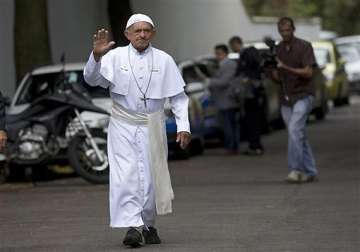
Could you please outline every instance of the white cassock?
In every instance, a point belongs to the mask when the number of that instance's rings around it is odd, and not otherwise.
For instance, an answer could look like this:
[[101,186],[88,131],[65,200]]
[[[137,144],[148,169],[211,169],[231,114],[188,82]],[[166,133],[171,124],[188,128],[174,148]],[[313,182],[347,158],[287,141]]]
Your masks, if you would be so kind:
[[[84,77],[87,83],[93,86],[97,85],[109,89],[113,104],[113,110],[108,129],[108,155],[110,167],[110,227],[123,227],[154,226],[156,214],[164,214],[172,212],[171,201],[174,197],[167,165],[167,150],[165,130],[165,118],[163,112],[165,100],[169,98],[172,110],[175,115],[178,132],[183,131],[190,132],[188,117],[188,98],[184,92],[185,84],[177,67],[172,57],[162,51],[150,46],[140,54],[130,43],[129,46],[115,48],[102,57],[100,61],[96,62],[91,54],[84,70]],[[148,99],[145,104],[143,98],[145,92]],[[138,84],[142,91],[138,89]]]

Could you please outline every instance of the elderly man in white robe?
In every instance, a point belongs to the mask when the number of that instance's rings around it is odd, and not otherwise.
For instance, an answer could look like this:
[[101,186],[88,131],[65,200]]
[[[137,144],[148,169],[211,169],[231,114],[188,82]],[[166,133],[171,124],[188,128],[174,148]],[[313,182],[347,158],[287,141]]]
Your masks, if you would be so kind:
[[110,190],[109,194],[110,208],[110,226],[114,228],[128,228],[123,242],[125,246],[138,247],[144,244],[159,244],[161,241],[154,226],[156,214],[161,215],[173,212],[171,202],[174,197],[167,164],[167,143],[165,127],[164,102],[168,98],[176,120],[177,128],[177,141],[181,148],[186,148],[191,139],[188,115],[188,98],[184,92],[185,84],[173,59],[166,53],[153,47],[150,43],[155,34],[155,27],[153,22],[148,16],[141,14],[134,14],[129,19],[126,26],[125,35],[130,42],[128,46],[111,49],[115,43],[109,40],[108,30],[101,29],[94,35],[93,50],[84,70],[84,78],[89,85],[109,88],[113,104],[112,112],[108,132],[108,155],[110,167]]

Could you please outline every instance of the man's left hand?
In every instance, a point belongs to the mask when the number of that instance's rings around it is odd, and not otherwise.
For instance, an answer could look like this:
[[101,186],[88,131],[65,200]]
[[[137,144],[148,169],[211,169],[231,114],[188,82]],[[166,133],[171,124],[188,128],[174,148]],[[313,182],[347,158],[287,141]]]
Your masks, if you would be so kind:
[[181,131],[182,132],[178,132],[177,135],[176,142],[179,143],[180,143],[180,147],[183,149],[185,149],[188,145],[190,142],[191,138],[191,134],[189,132]]

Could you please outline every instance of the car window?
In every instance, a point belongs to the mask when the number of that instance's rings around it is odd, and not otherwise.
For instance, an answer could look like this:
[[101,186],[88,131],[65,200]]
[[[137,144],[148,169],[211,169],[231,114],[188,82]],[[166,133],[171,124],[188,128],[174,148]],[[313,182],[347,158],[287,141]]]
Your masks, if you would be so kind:
[[356,48],[359,54],[360,54],[360,42],[346,42],[348,43],[341,44],[339,45],[346,47],[351,47]]
[[20,105],[33,102],[35,99],[41,96],[49,93],[52,92],[52,88],[54,85],[55,80],[58,74],[50,73],[49,74],[33,75],[28,77],[19,95],[19,97],[15,104]]
[[98,86],[94,87],[89,85],[84,81],[85,82],[82,82],[85,88],[89,93],[92,98],[106,98],[110,97],[109,94],[109,90]]
[[215,73],[217,70],[219,66],[217,61],[216,60],[206,59],[197,63],[197,65],[200,71],[207,77],[212,77]]
[[342,58],[348,62],[354,62],[360,60],[360,55],[356,48],[354,47],[344,46],[340,46],[339,45],[338,50]]
[[[55,85],[64,79],[63,75],[60,71],[55,73],[51,73],[32,75],[26,80],[24,85],[20,93],[19,92],[19,97],[15,103],[15,105],[20,105],[24,104],[31,103],[37,98],[46,94],[51,94],[54,90]],[[92,87],[87,84],[84,80],[82,71],[68,71],[65,73],[66,83],[70,85],[76,83],[81,84],[89,93],[92,98],[98,98],[109,97],[109,93],[107,89],[104,89],[100,87]]]
[[208,66],[202,63],[198,63],[197,65],[200,70],[206,77],[210,77],[212,76],[210,72],[210,69],[207,67]]
[[328,49],[322,48],[314,48],[314,52],[317,63],[320,67],[324,67],[327,64],[331,62],[330,55]]
[[182,71],[183,78],[185,82],[185,83],[200,82],[204,79],[204,76],[201,76],[194,65],[192,65],[190,66],[184,67]]
[[[77,71],[76,73],[77,79],[72,83],[80,83],[89,93],[91,98],[108,98],[109,96],[109,90],[98,86],[91,86],[86,83],[83,76],[83,72],[81,71]],[[67,78],[70,80],[71,79],[71,75]],[[70,81],[69,82],[70,84]]]

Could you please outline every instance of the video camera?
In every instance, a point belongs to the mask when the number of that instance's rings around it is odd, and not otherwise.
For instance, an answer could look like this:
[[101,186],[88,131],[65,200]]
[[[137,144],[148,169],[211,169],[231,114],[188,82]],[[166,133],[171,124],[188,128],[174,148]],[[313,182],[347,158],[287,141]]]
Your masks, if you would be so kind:
[[269,48],[270,49],[266,52],[262,53],[263,63],[263,67],[266,68],[276,68],[278,63],[276,57],[277,59],[276,46],[276,42],[272,38],[266,37],[268,38],[264,38],[264,42]]

